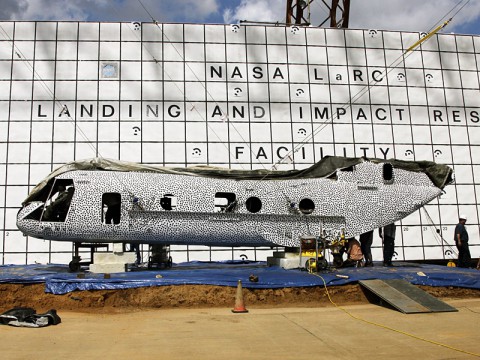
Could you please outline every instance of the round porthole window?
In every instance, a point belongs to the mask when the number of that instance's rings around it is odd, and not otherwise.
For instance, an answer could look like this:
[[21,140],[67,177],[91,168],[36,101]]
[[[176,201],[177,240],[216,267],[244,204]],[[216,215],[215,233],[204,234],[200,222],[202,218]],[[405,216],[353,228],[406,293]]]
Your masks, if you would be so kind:
[[248,211],[252,213],[256,213],[261,210],[262,206],[262,204],[261,200],[257,197],[251,197],[247,199],[245,204]]
[[315,206],[314,202],[311,199],[305,198],[299,202],[299,210],[304,214],[310,214],[314,211],[315,207]]

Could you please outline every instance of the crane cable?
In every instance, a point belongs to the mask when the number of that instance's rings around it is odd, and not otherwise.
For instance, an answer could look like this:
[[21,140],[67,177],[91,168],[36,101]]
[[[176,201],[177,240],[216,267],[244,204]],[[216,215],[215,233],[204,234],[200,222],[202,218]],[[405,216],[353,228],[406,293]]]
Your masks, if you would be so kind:
[[[10,37],[6,30],[0,24],[0,29],[3,36],[12,47],[12,50],[32,74],[33,80],[37,79],[47,94],[56,106],[61,109],[59,115],[66,115],[69,121],[93,151],[96,156],[103,158],[103,157],[98,149],[84,132],[76,121],[72,117],[68,109],[67,105],[63,104],[56,96],[54,92],[39,74],[32,64],[23,53],[21,50]],[[135,198],[135,194],[133,193],[125,182],[121,180],[116,171],[113,171],[113,176],[120,184],[120,185],[129,195],[133,199]],[[52,116],[55,117],[55,107]],[[49,194],[51,194],[53,187],[51,188]],[[52,139],[52,145],[53,143],[53,137]]]
[[[307,136],[282,158],[273,165],[272,169],[275,169],[278,165],[282,163],[285,158],[294,158],[294,155],[306,144],[313,140],[315,136],[333,122],[334,118],[337,116],[340,109],[347,110],[363,96],[370,91],[371,88],[378,84],[377,80],[373,79],[354,95],[350,98],[349,102],[343,104],[327,119],[320,124]],[[461,0],[445,15],[441,18],[443,19],[453,12],[453,14],[450,19],[430,30],[428,34],[420,39],[406,50],[394,60],[383,70],[379,76],[383,78],[389,74],[400,65],[412,54],[414,49],[445,27],[471,0]],[[465,1],[464,5],[460,5]],[[439,20],[436,25],[441,21]],[[459,8],[455,10],[458,6]]]
[[[386,76],[403,62],[410,56],[414,49],[437,33],[449,24],[452,20],[471,0],[467,0],[461,7],[460,5],[464,0],[456,4],[444,17],[455,11],[451,17],[450,19],[439,25],[411,46],[393,61],[382,73],[382,77]],[[277,166],[282,163],[284,159],[295,161],[294,154],[297,152],[317,134],[327,126],[335,117],[338,113],[338,108],[335,113],[332,113],[332,116],[314,130],[311,135],[305,137],[303,141],[286,154],[286,155],[275,163],[269,171],[276,170]],[[352,97],[349,102],[342,107],[345,110],[351,107],[353,103],[355,103],[373,87],[378,83],[373,78],[366,86]],[[151,14],[142,2],[141,0],[137,0],[152,20],[158,27],[158,23]],[[289,203],[293,204],[290,198],[284,193],[283,189],[280,190]],[[190,69],[200,83],[203,84],[193,71],[194,70]],[[204,86],[209,96],[216,102],[212,96]],[[182,54],[174,47],[178,54],[183,58]],[[163,29],[159,28],[164,36],[165,36]],[[269,174],[265,174],[262,180],[266,178]],[[238,132],[238,131],[232,123],[233,128]],[[262,162],[259,163],[265,168]],[[242,140],[246,143],[246,142],[242,136]],[[250,145],[249,147],[250,151],[252,152]],[[455,10],[458,6],[459,7],[456,11]]]
[[[199,84],[203,87],[205,91],[208,96],[222,112],[222,120],[227,123],[233,128],[240,138],[243,143],[247,146],[249,150],[251,155],[255,156],[252,147],[248,143],[241,133],[234,124],[229,121],[228,110],[224,111],[220,105],[215,99],[204,83],[197,75],[193,69],[189,66],[185,59],[184,55],[174,46],[157,21],[141,0],[137,0],[138,2],[149,16],[155,26],[160,30],[162,34],[170,43],[175,51],[180,57],[183,61],[186,66],[192,73]],[[220,136],[214,131],[208,123],[208,120],[204,118],[204,116],[196,109],[194,105],[189,99],[185,97],[186,101],[192,105],[192,109],[194,109],[205,122],[211,131],[216,135],[219,140],[222,140]],[[174,82],[174,84],[183,95],[186,96],[181,89]],[[259,164],[266,170],[265,163],[264,165],[260,160]],[[230,149],[222,142],[227,149],[231,156],[232,154]],[[243,169],[241,162],[236,161],[239,166]],[[168,75],[162,66],[162,70]]]
[[[146,7],[141,0],[137,0],[156,26],[160,30],[162,34],[171,44],[170,40],[151,13]],[[219,105],[212,95],[208,90],[206,86],[200,79],[194,71],[187,65],[197,80],[202,86],[205,90],[208,95],[214,102],[218,107]],[[277,188],[278,191],[281,192],[287,202],[287,207],[295,204],[275,180],[273,183]],[[249,149],[251,154],[254,155],[252,147],[248,143],[237,129],[234,124],[228,121],[228,123],[238,134],[243,142]],[[263,167],[262,168],[268,172],[258,181],[265,180],[268,176],[269,171],[264,164],[260,160],[259,164]],[[184,56],[173,46],[174,49],[180,57],[184,62],[186,64]],[[211,128],[208,124],[208,120],[204,119],[208,127]],[[226,120],[228,120],[228,112],[226,112]],[[243,168],[241,164],[237,161],[238,164]],[[221,140],[219,136],[215,133],[220,140]],[[183,93],[181,89],[178,90]],[[303,215],[299,210],[298,212]],[[291,206],[290,208],[287,210],[291,210]],[[307,225],[308,228],[308,222]]]
[[[448,254],[453,260],[457,254],[457,252],[443,237],[441,231],[439,234],[438,232],[433,230],[435,227],[433,220],[427,210],[425,206],[421,207],[424,211],[426,218],[430,225],[430,228],[434,236],[433,236],[439,245],[448,247],[450,251],[450,254]],[[446,252],[444,252],[444,255],[446,255]]]

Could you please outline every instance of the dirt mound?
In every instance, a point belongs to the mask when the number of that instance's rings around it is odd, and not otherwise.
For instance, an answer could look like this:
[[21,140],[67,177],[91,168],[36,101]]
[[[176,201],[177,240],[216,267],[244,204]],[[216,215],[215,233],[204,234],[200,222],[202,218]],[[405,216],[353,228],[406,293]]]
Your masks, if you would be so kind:
[[[117,290],[104,290],[78,291],[62,295],[48,294],[44,292],[44,284],[0,284],[0,311],[5,311],[15,307],[23,306],[35,308],[39,312],[50,309],[90,312],[120,312],[144,309],[161,308],[188,308],[233,307],[235,302],[236,288],[219,286],[201,285],[165,286]],[[244,300],[247,307],[314,307],[333,306],[329,300],[324,287],[300,287],[298,288],[264,289],[243,289]],[[332,300],[339,305],[347,305],[368,303],[368,298],[359,284],[348,284],[343,286],[328,287],[328,291]],[[448,287],[437,287],[419,286],[424,290],[436,297],[457,299],[462,298],[477,298],[480,294],[480,290]]]

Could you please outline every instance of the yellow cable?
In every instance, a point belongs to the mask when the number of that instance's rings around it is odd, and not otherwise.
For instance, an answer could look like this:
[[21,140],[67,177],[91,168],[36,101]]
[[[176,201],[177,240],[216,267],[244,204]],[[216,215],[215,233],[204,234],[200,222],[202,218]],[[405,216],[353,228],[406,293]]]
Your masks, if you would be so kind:
[[431,340],[420,337],[397,329],[381,324],[366,320],[355,315],[354,315],[347,310],[338,305],[332,300],[328,291],[327,285],[325,279],[321,276],[317,274],[313,273],[311,274],[317,276],[322,279],[328,299],[335,307],[341,310],[354,319],[362,321],[369,324],[390,330],[413,338],[419,340],[424,341],[429,343],[447,348],[455,351],[474,356],[480,357],[480,354],[467,351],[460,349]]
[[407,49],[407,52],[412,51],[419,45],[430,38],[431,37],[443,28],[448,25],[448,23],[453,19],[449,19],[429,33],[416,42],[411,46]]

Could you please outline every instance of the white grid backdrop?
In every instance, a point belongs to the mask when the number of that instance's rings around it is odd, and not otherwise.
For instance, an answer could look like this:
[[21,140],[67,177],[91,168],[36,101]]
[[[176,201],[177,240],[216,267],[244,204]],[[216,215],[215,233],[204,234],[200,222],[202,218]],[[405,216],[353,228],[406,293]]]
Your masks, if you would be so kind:
[[[402,221],[397,237],[396,259],[428,259],[449,258],[449,248],[442,245],[436,230],[451,244],[458,213],[467,213],[472,255],[479,256],[479,231],[480,121],[479,70],[480,38],[460,35],[437,35],[409,54],[403,52],[423,34],[382,31],[260,26],[129,23],[43,22],[0,22],[0,218],[2,263],[65,262],[71,258],[71,243],[51,242],[25,237],[15,227],[16,213],[29,190],[56,167],[66,162],[96,156],[170,166],[205,164],[235,168],[267,168],[311,137],[294,155],[294,163],[281,164],[280,168],[305,168],[326,155],[359,156],[413,160],[432,160],[454,166],[457,184],[446,188],[446,194],[426,207],[434,223],[433,227],[421,210]],[[174,261],[237,258],[242,254],[263,259],[270,250],[189,248],[176,246]],[[381,243],[377,235],[374,240],[374,257],[381,260]]]

